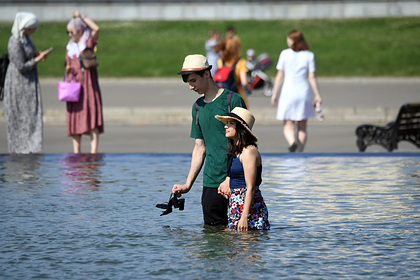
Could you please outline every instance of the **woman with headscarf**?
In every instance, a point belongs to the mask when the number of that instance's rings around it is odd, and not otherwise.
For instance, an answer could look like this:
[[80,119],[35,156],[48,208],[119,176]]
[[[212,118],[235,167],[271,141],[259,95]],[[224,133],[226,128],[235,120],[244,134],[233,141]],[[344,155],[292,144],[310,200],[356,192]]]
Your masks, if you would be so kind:
[[25,12],[18,12],[15,17],[14,23],[11,31],[12,35],[9,40],[8,45],[8,53],[10,61],[6,75],[4,93],[4,111],[6,123],[8,146],[8,152],[21,154],[38,153],[42,152],[43,136],[43,119],[41,92],[38,78],[37,63],[46,59],[50,52],[49,50],[37,52],[30,35],[34,33],[38,26],[38,19],[34,14]]
[[85,67],[82,62],[82,56],[84,52],[95,50],[99,32],[99,27],[90,19],[74,10],[73,17],[69,22],[67,26],[67,30],[70,40],[67,45],[66,56],[66,69],[68,82],[74,80],[82,84],[79,102],[67,102],[67,135],[72,137],[73,141],[73,149],[74,153],[80,153],[81,136],[84,134],[90,135],[91,143],[91,153],[97,153],[99,137],[99,134],[104,132],[101,94],[98,81],[98,75],[96,66],[92,67]]

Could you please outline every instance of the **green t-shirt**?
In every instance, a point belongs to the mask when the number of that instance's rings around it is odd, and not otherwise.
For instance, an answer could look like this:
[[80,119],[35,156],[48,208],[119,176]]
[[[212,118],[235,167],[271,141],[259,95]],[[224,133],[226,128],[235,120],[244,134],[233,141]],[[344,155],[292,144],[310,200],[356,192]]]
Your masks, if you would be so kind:
[[[227,155],[228,141],[225,135],[224,123],[215,118],[215,115],[219,115],[223,116],[228,115],[227,96],[228,90],[224,89],[223,93],[213,101],[209,103],[201,102],[201,103],[198,113],[199,124],[196,126],[196,116],[195,103],[193,104],[192,111],[192,124],[190,137],[196,139],[204,139],[206,147],[206,155],[205,164],[203,172],[203,185],[206,187],[218,188],[220,184],[226,179],[227,173]],[[236,107],[240,107],[247,108],[242,98],[237,93],[233,93],[231,103],[231,111]]]

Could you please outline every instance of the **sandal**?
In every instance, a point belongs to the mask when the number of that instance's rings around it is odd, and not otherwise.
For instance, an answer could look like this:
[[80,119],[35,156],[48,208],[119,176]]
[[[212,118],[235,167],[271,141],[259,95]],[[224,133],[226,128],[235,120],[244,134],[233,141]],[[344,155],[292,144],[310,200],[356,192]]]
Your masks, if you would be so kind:
[[289,152],[295,152],[298,146],[297,142],[295,142],[290,146],[289,147]]

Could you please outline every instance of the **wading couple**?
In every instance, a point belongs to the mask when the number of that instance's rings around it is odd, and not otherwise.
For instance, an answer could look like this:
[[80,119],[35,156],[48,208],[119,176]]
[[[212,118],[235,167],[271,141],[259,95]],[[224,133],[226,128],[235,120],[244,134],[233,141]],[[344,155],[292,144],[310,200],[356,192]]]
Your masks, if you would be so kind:
[[255,119],[251,112],[247,110],[243,99],[237,94],[218,86],[214,81],[210,71],[212,67],[203,55],[190,55],[185,58],[181,71],[177,74],[182,75],[183,82],[188,83],[190,89],[202,96],[192,105],[192,121],[190,137],[196,139],[192,154],[190,169],[185,184],[174,184],[172,191],[176,196],[189,192],[203,166],[203,190],[201,199],[204,223],[212,226],[225,225],[229,228],[244,231],[258,229],[269,229],[268,212],[259,188],[261,181],[262,166],[261,159],[256,143],[258,139],[253,133],[252,129]]

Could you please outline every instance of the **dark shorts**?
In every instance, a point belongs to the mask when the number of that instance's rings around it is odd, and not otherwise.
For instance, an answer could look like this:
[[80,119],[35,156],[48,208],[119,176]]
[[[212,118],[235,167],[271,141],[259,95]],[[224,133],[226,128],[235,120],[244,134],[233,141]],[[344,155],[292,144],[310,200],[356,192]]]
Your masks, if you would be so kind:
[[222,195],[218,194],[218,188],[203,187],[202,197],[201,199],[204,221],[205,224],[214,226],[217,225],[227,225],[227,218],[228,200],[223,197]]

